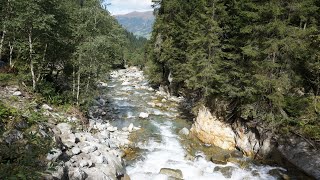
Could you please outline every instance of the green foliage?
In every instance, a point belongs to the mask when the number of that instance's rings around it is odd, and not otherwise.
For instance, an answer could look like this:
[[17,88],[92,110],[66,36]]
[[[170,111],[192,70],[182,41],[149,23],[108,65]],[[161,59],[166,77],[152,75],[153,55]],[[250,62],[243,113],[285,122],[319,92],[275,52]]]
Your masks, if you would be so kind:
[[[181,93],[193,99],[212,105],[216,99],[229,102],[224,114],[228,117],[233,117],[230,122],[240,117],[250,120],[254,118],[269,124],[271,128],[287,127],[296,128],[308,137],[318,139],[319,124],[315,123],[319,113],[317,106],[318,100],[312,100],[320,94],[320,77],[319,34],[320,16],[318,12],[320,8],[318,0],[297,1],[293,0],[286,2],[269,0],[265,1],[229,0],[225,1],[217,0],[212,1],[206,0],[193,1],[186,3],[181,0],[174,0],[170,1],[157,1],[155,5],[157,14],[153,32],[148,48],[148,73],[152,83],[168,85],[173,93]],[[300,88],[301,93],[291,93]]]
[[43,159],[51,147],[51,139],[45,138],[40,137],[42,136],[30,134],[24,134],[24,141],[18,141],[13,143],[9,145],[4,143],[0,143],[1,147],[0,152],[0,179],[39,179],[41,176],[40,172],[45,171],[46,165],[42,164]]
[[21,128],[17,129],[23,134],[23,139],[15,141],[11,144],[9,144],[3,140],[0,143],[0,179],[38,179],[41,177],[41,173],[46,169],[46,164],[42,164],[47,153],[52,147],[52,141],[50,137],[44,137],[39,134],[34,134],[31,132],[39,132],[34,130],[38,127],[38,123],[46,121],[46,119],[41,112],[35,112],[33,108],[27,109],[27,112],[22,112],[12,107],[6,105],[0,101],[0,128],[1,137],[3,137],[3,133],[10,133],[18,128],[15,126],[23,121],[27,123],[26,127]]

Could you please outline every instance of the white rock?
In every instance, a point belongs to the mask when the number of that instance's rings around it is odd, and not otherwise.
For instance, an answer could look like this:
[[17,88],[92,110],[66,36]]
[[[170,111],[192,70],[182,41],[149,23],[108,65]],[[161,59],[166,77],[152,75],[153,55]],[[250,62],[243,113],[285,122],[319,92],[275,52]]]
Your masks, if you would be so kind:
[[164,103],[168,101],[166,99],[162,99],[162,100],[160,101]]
[[132,129],[136,131],[142,129],[139,127],[135,127]]
[[130,85],[130,82],[126,81],[121,84],[122,86],[126,86]]
[[110,132],[106,130],[102,131],[101,130],[100,134],[102,137],[103,138],[110,138]]
[[81,153],[81,151],[79,147],[73,147],[72,150],[73,155],[77,155]]
[[102,81],[98,83],[98,87],[100,87],[104,88],[108,87],[108,84],[104,82],[102,82]]
[[153,107],[157,106],[156,105],[154,102],[151,102],[147,103],[147,104]]
[[80,167],[84,167],[89,166],[89,164],[87,160],[81,160],[79,164]]
[[61,123],[57,125],[57,127],[61,132],[61,134],[70,133],[71,133],[71,125],[67,123]]
[[91,157],[91,158],[94,164],[95,163],[100,164],[104,163],[105,159],[104,156],[100,155],[101,156],[95,156]]
[[128,128],[127,127],[123,127],[122,130],[123,131],[128,131]]
[[184,128],[179,131],[179,134],[183,135],[187,135],[186,136],[190,134],[188,133],[190,133],[188,129],[184,127]]
[[58,159],[57,158],[62,154],[62,151],[59,149],[52,149],[47,155],[46,159],[50,161],[54,161]]
[[13,93],[13,96],[21,96],[23,94],[19,91],[17,91]]
[[87,175],[84,171],[79,168],[77,168],[69,170],[68,177],[69,175],[69,179],[80,180],[85,180],[87,176]]
[[139,117],[144,119],[149,117],[149,114],[144,112],[141,112],[139,115]]
[[46,104],[43,104],[42,107],[43,111],[44,110],[52,111],[53,109],[53,108]]
[[128,131],[131,132],[132,132],[134,127],[133,123],[131,123],[128,128]]
[[95,146],[89,146],[82,148],[82,150],[81,151],[87,154],[91,153],[97,150],[98,148]]
[[111,126],[107,128],[108,131],[113,132],[117,131],[119,129],[117,127],[113,127]]

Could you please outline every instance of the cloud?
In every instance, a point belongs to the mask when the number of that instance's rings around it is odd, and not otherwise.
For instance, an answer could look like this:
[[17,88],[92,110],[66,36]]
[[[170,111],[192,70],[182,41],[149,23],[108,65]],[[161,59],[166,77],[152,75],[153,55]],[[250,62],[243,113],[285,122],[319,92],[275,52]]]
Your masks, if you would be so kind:
[[106,2],[112,4],[107,7],[108,9],[113,15],[118,14],[125,14],[134,11],[147,11],[152,10],[151,6],[152,4],[151,0],[107,0]]

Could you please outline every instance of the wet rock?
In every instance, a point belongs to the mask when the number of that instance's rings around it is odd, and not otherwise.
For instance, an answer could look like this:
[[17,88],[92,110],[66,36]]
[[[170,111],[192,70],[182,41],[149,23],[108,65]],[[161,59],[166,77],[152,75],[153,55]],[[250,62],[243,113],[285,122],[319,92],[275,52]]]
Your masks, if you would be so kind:
[[214,168],[214,171],[218,171],[222,173],[224,177],[229,178],[231,178],[232,177],[232,173],[235,169],[236,171],[236,167],[231,166],[221,167],[223,166],[218,166]]
[[279,169],[273,169],[269,171],[268,174],[276,178],[276,179],[285,180],[291,179],[288,177],[289,176],[285,174],[283,170]]
[[210,111],[206,107],[202,106],[199,110],[196,120],[191,129],[191,132],[197,136],[202,142],[215,145],[223,149],[230,150],[235,150],[235,134],[230,126],[220,121],[217,117],[212,115]]
[[230,153],[231,157],[238,158],[242,158],[243,157],[243,153],[237,150],[236,150],[234,151],[233,151]]
[[184,127],[184,128],[179,131],[179,134],[183,135],[188,136],[190,132],[189,131],[188,129]]
[[260,172],[259,174],[258,170],[254,170],[251,172],[252,176],[256,177],[260,177]]
[[139,117],[144,119],[149,117],[149,114],[144,112],[141,112],[139,115]]
[[191,161],[192,161],[196,158],[195,157],[188,153],[185,155],[185,159]]
[[211,157],[211,161],[216,164],[226,165],[227,164],[227,160],[225,156],[217,155],[218,156],[213,156]]
[[195,160],[205,159],[205,157],[206,157],[204,153],[200,151],[197,151],[195,154]]
[[183,179],[183,175],[181,170],[177,169],[163,168],[161,168],[160,173],[161,174],[162,174],[176,178]]

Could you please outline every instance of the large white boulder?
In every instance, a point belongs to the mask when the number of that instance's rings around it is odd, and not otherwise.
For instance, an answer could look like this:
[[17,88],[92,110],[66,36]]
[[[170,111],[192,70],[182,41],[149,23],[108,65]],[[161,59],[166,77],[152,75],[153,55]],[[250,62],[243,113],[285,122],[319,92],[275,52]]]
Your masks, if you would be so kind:
[[210,111],[206,107],[202,106],[199,110],[196,120],[191,129],[191,132],[197,136],[201,141],[208,144],[212,144],[226,150],[235,150],[236,144],[235,140],[235,136],[236,136],[231,127],[227,124],[219,120],[216,116],[212,115]]
[[144,112],[141,112],[139,115],[139,117],[144,119],[149,117],[149,114]]

